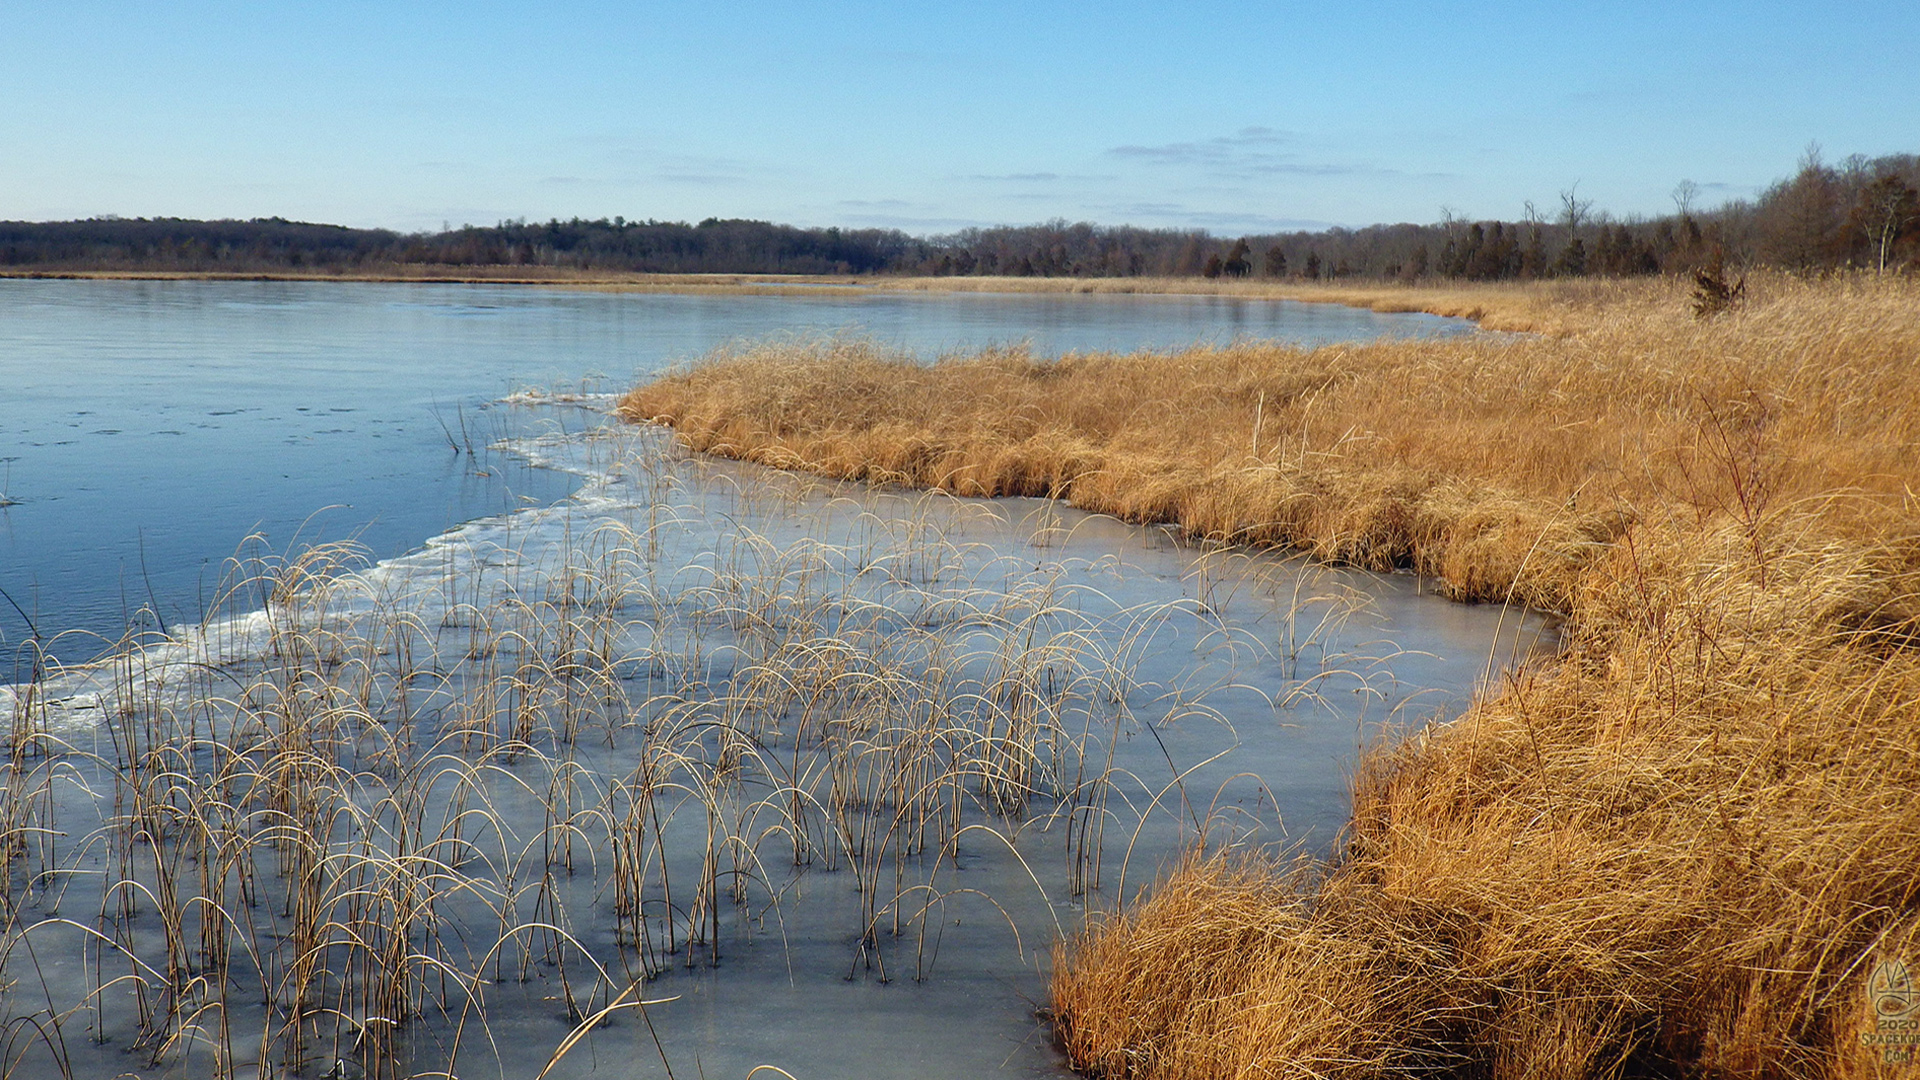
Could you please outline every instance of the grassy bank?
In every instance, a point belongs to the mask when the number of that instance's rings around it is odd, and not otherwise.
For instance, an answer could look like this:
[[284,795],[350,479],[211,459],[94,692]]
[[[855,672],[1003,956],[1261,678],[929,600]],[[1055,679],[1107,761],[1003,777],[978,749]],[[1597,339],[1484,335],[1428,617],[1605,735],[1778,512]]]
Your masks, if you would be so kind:
[[766,346],[731,353],[633,392],[624,414],[671,423],[692,448],[839,477],[932,486],[969,494],[1046,494],[1133,520],[1170,521],[1215,540],[1300,546],[1328,559],[1419,571],[1462,600],[1521,600],[1568,615],[1571,645],[1558,663],[1500,686],[1457,722],[1379,747],[1361,764],[1349,837],[1332,863],[1279,867],[1252,855],[1198,855],[1154,890],[1065,947],[1054,990],[1062,1035],[1076,1063],[1106,1076],[1555,1075],[1865,1076],[1896,1069],[1860,1036],[1915,1016],[1880,962],[1920,960],[1920,507],[1920,287],[1908,280],[1763,278],[1734,313],[1699,323],[1678,282],[1350,294],[1328,288],[1314,298],[1464,313],[1542,336],[1285,349],[1261,344],[1045,361],[1007,350],[917,366],[859,342]]

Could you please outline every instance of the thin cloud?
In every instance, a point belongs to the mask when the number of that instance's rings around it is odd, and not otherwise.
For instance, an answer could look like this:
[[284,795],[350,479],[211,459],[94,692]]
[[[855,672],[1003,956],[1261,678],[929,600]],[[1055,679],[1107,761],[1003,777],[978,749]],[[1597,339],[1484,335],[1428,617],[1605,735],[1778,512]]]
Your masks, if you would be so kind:
[[584,149],[606,172],[597,182],[625,186],[655,182],[678,185],[737,185],[780,177],[783,173],[770,164],[728,156],[691,154],[674,151],[652,137],[629,133],[601,133],[568,136],[557,141],[561,147]]
[[1051,185],[1065,183],[1104,183],[1118,179],[1117,174],[1060,173],[1044,171],[998,174],[969,174],[958,178],[968,181],[1001,184],[1036,184]]
[[932,202],[894,198],[840,199],[828,205],[832,208],[827,217],[833,224],[856,227],[888,228],[921,235],[989,224],[978,219],[956,217],[941,211],[949,209]]
[[1151,145],[1128,144],[1108,149],[1108,157],[1151,165],[1196,168],[1216,176],[1247,179],[1280,176],[1324,177],[1371,176],[1404,176],[1402,171],[1373,165],[1310,160],[1289,149],[1300,140],[1296,134],[1265,127],[1246,127],[1235,133],[1210,139]]
[[1247,127],[1233,134],[1200,141],[1177,142],[1151,146],[1131,144],[1111,148],[1108,153],[1116,157],[1180,164],[1228,162],[1272,152],[1268,148],[1284,145],[1296,140],[1297,136],[1266,127]]
[[674,184],[709,186],[735,186],[748,183],[749,177],[733,173],[692,171],[672,169],[659,169],[654,175],[655,179],[665,183]]
[[908,233],[919,234],[968,228],[990,226],[995,223],[980,219],[904,214],[869,213],[854,213],[836,217],[836,222],[852,226],[897,229]]
[[1320,220],[1198,209],[1182,204],[1163,202],[1134,202],[1098,207],[1104,220],[1117,220],[1135,224],[1193,228],[1225,233],[1266,233],[1325,230],[1333,223]]

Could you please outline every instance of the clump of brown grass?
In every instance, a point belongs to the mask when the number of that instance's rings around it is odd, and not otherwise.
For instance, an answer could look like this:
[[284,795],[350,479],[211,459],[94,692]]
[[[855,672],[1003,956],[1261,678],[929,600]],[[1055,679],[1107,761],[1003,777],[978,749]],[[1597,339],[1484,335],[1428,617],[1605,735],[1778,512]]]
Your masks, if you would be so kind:
[[1348,840],[1330,865],[1285,869],[1242,855],[1190,860],[1151,894],[1065,947],[1054,988],[1061,1033],[1076,1064],[1105,1076],[1375,1075],[1408,1071],[1460,1076],[1868,1076],[1893,1067],[1859,1037],[1874,1030],[1866,984],[1881,959],[1920,960],[1920,654],[1919,453],[1920,286],[1856,277],[1813,282],[1756,277],[1743,307],[1696,323],[1678,282],[1589,287],[1551,337],[1358,344],[1305,351],[1252,343],[1163,354],[1071,356],[1053,363],[1005,350],[921,367],[857,342],[746,350],[635,391],[623,406],[630,417],[667,420],[695,448],[849,478],[904,481],[973,494],[1046,494],[1135,520],[1172,521],[1212,539],[1295,545],[1331,559],[1431,573],[1460,598],[1520,599],[1570,616],[1570,650],[1554,667],[1514,678],[1455,723],[1375,748],[1363,762]]
[[[1710,1076],[1841,1077],[1875,1075],[1877,1054],[1858,1043],[1873,1027],[1865,984],[1876,962],[1919,950],[1920,758],[1913,736],[1920,693],[1920,656],[1852,626],[1845,595],[1859,588],[1914,590],[1911,555],[1879,565],[1797,534],[1781,539],[1766,588],[1738,530],[1672,534],[1614,553],[1586,577],[1593,605],[1618,617],[1552,670],[1522,677],[1451,725],[1375,750],[1366,761],[1346,848],[1321,880],[1253,872],[1222,857],[1184,867],[1148,900],[1070,946],[1054,988],[1069,1047],[1078,1062],[1104,1076],[1370,1075],[1413,1068],[1450,1075],[1549,1076],[1655,1075],[1677,1068]],[[1205,986],[1180,981],[1190,966],[1205,967]],[[1204,953],[1224,933],[1235,944]]]

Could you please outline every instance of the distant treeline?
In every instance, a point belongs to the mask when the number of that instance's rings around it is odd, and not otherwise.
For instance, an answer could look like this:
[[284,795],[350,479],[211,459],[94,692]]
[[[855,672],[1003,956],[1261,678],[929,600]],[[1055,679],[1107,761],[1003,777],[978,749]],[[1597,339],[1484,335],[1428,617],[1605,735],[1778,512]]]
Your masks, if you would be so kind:
[[1317,279],[1349,277],[1492,280],[1559,276],[1648,274],[1684,271],[1721,259],[1734,264],[1765,263],[1799,270],[1842,267],[1911,268],[1920,263],[1920,155],[1856,156],[1832,166],[1811,149],[1795,172],[1755,198],[1696,208],[1700,189],[1686,181],[1674,189],[1675,213],[1655,218],[1614,219],[1571,187],[1549,206],[1518,221],[1476,220],[1445,212],[1440,222],[1221,238],[1205,231],[1066,223],[970,229],[944,236],[917,237],[892,229],[800,228],[757,221],[710,219],[695,224],[627,219],[514,221],[418,234],[262,219],[234,221],[102,218],[68,222],[0,222],[0,269],[62,271],[402,273],[424,267],[517,268],[590,272],[1260,277]]
[[230,221],[106,218],[70,222],[0,223],[0,268],[71,270],[202,272],[369,272],[425,266],[550,268],[651,273],[730,273],[861,274],[884,272],[915,259],[922,242],[895,230],[804,229],[755,221],[709,219],[698,224],[626,220],[511,222],[422,234],[294,222],[276,218]]
[[1353,276],[1414,279],[1433,277],[1484,280],[1591,275],[1621,276],[1693,270],[1718,258],[1734,264],[1763,263],[1795,269],[1854,267],[1914,267],[1920,254],[1920,156],[1853,157],[1834,167],[1810,150],[1796,174],[1773,185],[1755,199],[1730,201],[1710,209],[1696,206],[1701,189],[1685,181],[1674,189],[1675,213],[1651,219],[1613,219],[1573,188],[1560,193],[1555,204],[1518,221],[1476,220],[1448,213],[1439,223],[1385,225],[1224,238],[1201,232],[1057,223],[969,230],[928,241],[922,263],[901,268],[917,273],[1097,276],[1160,275],[1323,279]]

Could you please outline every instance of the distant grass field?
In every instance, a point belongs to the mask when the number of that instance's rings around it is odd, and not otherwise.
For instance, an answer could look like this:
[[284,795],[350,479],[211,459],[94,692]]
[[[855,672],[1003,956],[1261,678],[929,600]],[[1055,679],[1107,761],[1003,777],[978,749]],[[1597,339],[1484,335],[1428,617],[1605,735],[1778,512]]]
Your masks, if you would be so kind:
[[[1458,599],[1524,602],[1568,617],[1565,654],[1488,691],[1463,718],[1379,745],[1359,764],[1353,822],[1334,860],[1285,866],[1251,853],[1206,852],[1063,948],[1053,993],[1061,1034],[1075,1063],[1102,1076],[1875,1076],[1905,1069],[1873,1037],[1920,1018],[1898,963],[1920,965],[1920,349],[1920,283],[1908,278],[1758,276],[1744,306],[1709,322],[1693,319],[1684,284],[1668,280],[1435,289],[1221,283],[1219,290],[1465,315],[1532,335],[1291,348],[1257,343],[1047,361],[1006,349],[919,365],[862,342],[770,344],[722,354],[630,393],[622,414],[671,424],[690,448],[825,475],[986,495],[1038,493],[1136,521],[1172,522],[1212,540],[1298,547],[1332,561],[1419,572]],[[1155,289],[1155,283],[1057,282],[1016,287]]]

